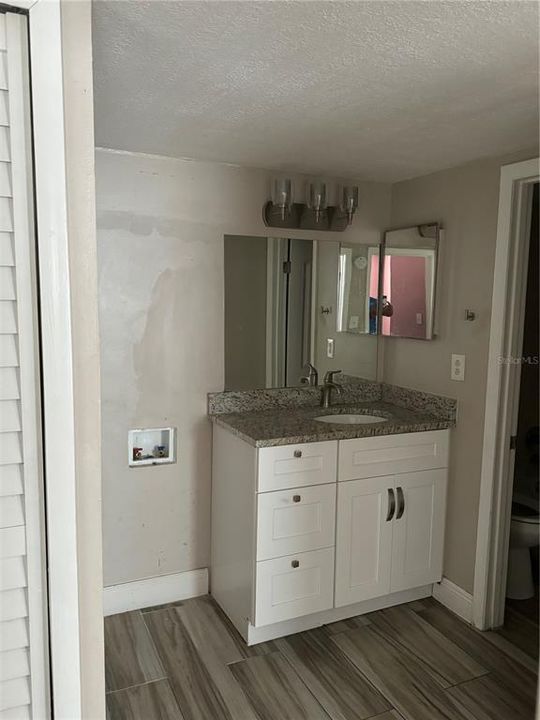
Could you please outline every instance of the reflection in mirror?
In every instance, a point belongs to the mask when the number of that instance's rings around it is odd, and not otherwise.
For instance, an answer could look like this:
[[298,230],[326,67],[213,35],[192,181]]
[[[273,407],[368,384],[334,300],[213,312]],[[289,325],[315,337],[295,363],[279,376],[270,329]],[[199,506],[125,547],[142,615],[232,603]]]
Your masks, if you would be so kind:
[[385,240],[381,300],[381,330],[383,335],[387,336],[423,339],[432,339],[434,335],[435,294],[440,226],[435,223],[386,232]]
[[361,334],[377,335],[377,305],[379,274],[379,246],[349,245],[341,244],[340,249],[339,260],[337,322],[337,331]]
[[[338,295],[340,260],[340,247],[339,243],[295,239],[234,236],[227,235],[224,239],[224,290],[225,390],[240,390],[299,386],[310,381],[308,363],[316,366],[320,380],[329,369],[342,369],[344,374],[375,380],[377,359],[377,337],[369,334],[365,286],[361,300],[353,296],[351,286],[360,292],[360,283],[352,272],[348,296],[347,323],[351,324],[351,318],[356,312],[359,327],[350,332],[337,332],[339,299]],[[371,248],[355,246],[354,254],[368,258]],[[329,340],[333,341],[333,353],[328,351]]]

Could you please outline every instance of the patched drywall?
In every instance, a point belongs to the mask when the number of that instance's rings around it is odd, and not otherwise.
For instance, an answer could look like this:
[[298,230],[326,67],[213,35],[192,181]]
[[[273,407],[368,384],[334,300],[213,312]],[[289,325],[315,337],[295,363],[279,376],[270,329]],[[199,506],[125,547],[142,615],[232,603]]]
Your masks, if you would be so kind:
[[369,180],[396,181],[532,145],[538,137],[538,3],[525,1],[492,2],[441,0],[434,2],[397,1],[239,2],[158,2],[93,0],[93,32],[97,143],[106,147],[229,162],[249,166],[354,177]]
[[[439,220],[444,226],[438,282],[438,337],[432,341],[391,338],[383,339],[384,377],[385,382],[458,398],[458,422],[451,439],[444,575],[469,593],[473,590],[487,372],[500,176],[501,165],[537,156],[538,147],[528,152],[476,162],[394,185],[392,191],[392,228]],[[450,380],[451,353],[466,354],[465,382]],[[466,322],[464,313],[467,307],[476,313],[475,322]]]
[[[109,585],[208,566],[209,560],[211,456],[211,428],[206,416],[206,393],[223,389],[224,374],[223,283],[223,235],[267,236],[270,232],[262,223],[261,208],[268,195],[269,174],[265,172],[224,165],[98,150],[96,156],[101,345],[104,584]],[[373,183],[360,184],[361,207],[351,228],[344,233],[316,233],[317,238],[334,241],[377,243],[390,218],[390,186]],[[128,468],[127,429],[164,425],[178,426],[178,463],[156,467]],[[314,238],[315,232],[286,232],[289,237]]]

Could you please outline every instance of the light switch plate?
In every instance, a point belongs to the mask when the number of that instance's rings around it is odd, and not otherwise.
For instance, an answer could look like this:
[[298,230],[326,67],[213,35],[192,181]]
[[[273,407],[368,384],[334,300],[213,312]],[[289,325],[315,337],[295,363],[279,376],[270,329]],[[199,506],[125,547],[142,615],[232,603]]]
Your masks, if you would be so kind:
[[465,377],[465,355],[457,354],[452,354],[451,359],[451,379],[455,381],[464,381]]
[[327,357],[329,358],[333,358],[334,356],[334,339],[328,337],[327,342]]

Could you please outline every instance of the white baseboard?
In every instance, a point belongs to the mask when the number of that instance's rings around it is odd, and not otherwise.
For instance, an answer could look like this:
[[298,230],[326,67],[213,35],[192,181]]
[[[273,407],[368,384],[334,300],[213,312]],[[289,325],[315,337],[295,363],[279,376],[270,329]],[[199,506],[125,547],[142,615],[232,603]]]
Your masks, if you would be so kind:
[[433,597],[439,602],[468,623],[472,623],[473,611],[472,595],[447,579],[443,577],[442,582],[433,584]]
[[142,580],[104,587],[103,592],[103,599],[104,615],[106,616],[167,603],[207,594],[208,590],[208,568],[203,568],[195,570],[167,575],[153,577]]

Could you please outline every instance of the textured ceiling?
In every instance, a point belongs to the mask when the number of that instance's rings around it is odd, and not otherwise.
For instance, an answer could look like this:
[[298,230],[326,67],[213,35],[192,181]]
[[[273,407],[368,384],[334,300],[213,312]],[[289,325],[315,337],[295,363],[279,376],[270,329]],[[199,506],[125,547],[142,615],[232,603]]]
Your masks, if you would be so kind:
[[118,149],[236,163],[247,166],[388,181],[396,181],[475,159],[536,146],[538,138],[538,3],[515,0],[506,2],[466,0],[322,2],[280,1],[193,1],[93,0],[94,37],[96,145]]

